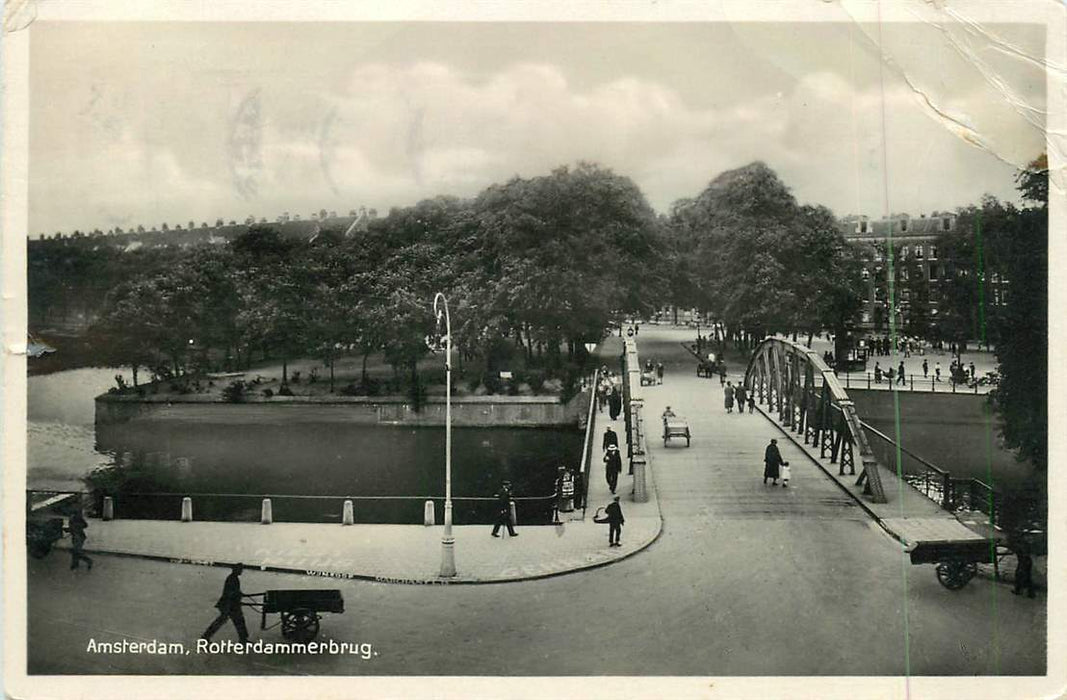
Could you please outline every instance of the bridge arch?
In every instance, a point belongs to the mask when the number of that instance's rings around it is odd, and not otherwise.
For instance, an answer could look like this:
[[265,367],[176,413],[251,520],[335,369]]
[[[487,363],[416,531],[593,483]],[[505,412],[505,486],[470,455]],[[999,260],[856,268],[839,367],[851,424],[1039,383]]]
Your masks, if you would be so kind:
[[768,414],[776,411],[780,423],[803,437],[805,443],[819,448],[821,458],[829,456],[832,463],[838,463],[841,475],[847,469],[854,475],[856,451],[863,467],[856,484],[865,483],[865,493],[875,502],[886,503],[886,496],[881,481],[878,462],[871,449],[853,403],[833,372],[816,352],[795,342],[779,338],[767,338],[757,347],[750,360],[743,381],[747,391],[761,404],[766,404]]

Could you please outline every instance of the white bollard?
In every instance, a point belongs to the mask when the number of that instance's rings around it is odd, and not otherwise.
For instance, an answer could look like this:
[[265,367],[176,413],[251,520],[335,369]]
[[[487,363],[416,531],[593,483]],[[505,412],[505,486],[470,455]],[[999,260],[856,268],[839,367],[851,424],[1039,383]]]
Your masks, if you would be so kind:
[[514,500],[509,502],[510,517],[513,528],[518,525],[517,519],[516,508],[516,504]]
[[262,499],[261,514],[261,524],[265,524],[267,525],[272,524],[272,505],[270,497]]
[[434,502],[431,500],[426,500],[424,506],[424,526],[435,526],[435,511]]
[[191,522],[193,518],[192,511],[192,501],[191,497],[183,497],[181,508],[181,522]]
[[113,498],[109,496],[105,496],[103,499],[102,519],[105,521],[113,520],[114,516],[114,503]]
[[354,508],[352,500],[345,500],[343,504],[342,523],[344,525],[354,525]]

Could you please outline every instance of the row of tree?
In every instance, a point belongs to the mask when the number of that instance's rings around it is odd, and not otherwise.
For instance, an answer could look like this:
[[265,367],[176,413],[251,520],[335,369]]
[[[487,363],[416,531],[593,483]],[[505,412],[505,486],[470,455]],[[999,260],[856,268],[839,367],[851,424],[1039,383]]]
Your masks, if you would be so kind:
[[[501,357],[519,347],[529,361],[556,368],[626,315],[644,315],[666,304],[702,309],[724,323],[731,333],[757,338],[779,331],[814,333],[828,328],[842,343],[856,322],[864,294],[864,254],[845,241],[829,209],[799,204],[772,170],[759,162],[719,175],[696,197],[675,202],[667,216],[657,216],[633,181],[590,163],[492,186],[471,200],[437,197],[371,220],[366,230],[349,239],[326,225],[312,241],[283,237],[274,225],[255,225],[227,244],[126,253],[106,247],[39,246],[30,259],[30,310],[72,289],[99,299],[104,312],[95,331],[115,362],[140,367],[166,365],[180,374],[212,354],[240,367],[261,356],[287,360],[314,354],[331,366],[340,353],[383,354],[396,369],[414,371],[435,325],[429,305],[436,291],[446,292],[451,304],[454,340],[462,362],[475,362],[490,374]],[[1003,383],[997,402],[1009,422],[1009,440],[1038,460],[1045,366],[1036,364],[1045,345],[1047,203],[1046,175],[1037,161],[1019,181],[1029,205],[1021,209],[989,199],[959,213],[959,230],[972,233],[945,238],[938,246],[950,269],[973,270],[976,274],[952,274],[943,289],[941,322],[965,322],[999,334]],[[986,313],[981,265],[1000,270],[1012,283],[1012,303],[994,315]],[[911,308],[926,307],[918,289]]]

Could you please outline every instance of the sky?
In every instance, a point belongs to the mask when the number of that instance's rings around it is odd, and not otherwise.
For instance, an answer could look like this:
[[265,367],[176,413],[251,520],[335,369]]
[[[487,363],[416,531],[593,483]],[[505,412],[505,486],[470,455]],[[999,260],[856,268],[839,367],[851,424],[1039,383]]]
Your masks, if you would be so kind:
[[1023,24],[982,26],[921,23],[503,23],[102,23],[36,21],[30,31],[29,236],[44,233],[236,219],[368,207],[383,212],[437,195],[473,196],[492,183],[544,174],[559,166],[589,160],[633,179],[657,211],[667,212],[674,200],[696,196],[718,173],[761,159],[776,171],[800,202],[826,205],[836,214],[930,213],[975,203],[985,193],[1014,201],[1014,171],[1045,150],[1044,26]]

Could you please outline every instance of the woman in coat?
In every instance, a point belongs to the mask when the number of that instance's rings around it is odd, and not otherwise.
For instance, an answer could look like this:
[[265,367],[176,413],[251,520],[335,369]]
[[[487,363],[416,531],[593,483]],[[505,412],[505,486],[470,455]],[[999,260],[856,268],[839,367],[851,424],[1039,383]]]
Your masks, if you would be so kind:
[[779,450],[777,446],[777,439],[772,439],[767,447],[765,451],[765,457],[764,484],[766,484],[768,478],[772,479],[773,485],[777,485],[777,481],[780,475],[780,466],[783,461]]

